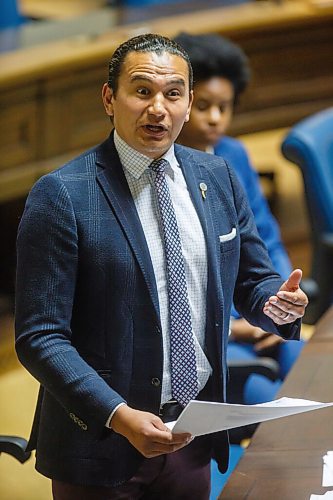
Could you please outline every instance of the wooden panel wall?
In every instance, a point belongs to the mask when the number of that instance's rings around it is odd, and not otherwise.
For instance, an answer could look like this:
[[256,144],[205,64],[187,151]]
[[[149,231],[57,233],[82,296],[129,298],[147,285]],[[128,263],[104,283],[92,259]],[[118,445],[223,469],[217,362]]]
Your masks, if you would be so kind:
[[243,47],[250,60],[252,71],[252,79],[248,89],[241,99],[241,104],[233,126],[234,133],[245,133],[262,130],[289,126],[304,117],[333,104],[333,18],[320,19],[315,19],[293,25],[288,23],[271,30],[262,30],[258,33],[244,31],[235,34],[231,37]]
[[0,167],[1,170],[7,168],[34,160],[38,157],[38,125],[37,125],[39,114],[38,109],[37,88],[37,84],[33,84],[17,89],[6,89],[1,94],[0,134],[0,156],[1,160]]
[[35,179],[44,172],[56,167],[66,154],[70,156],[104,139],[110,128],[110,123],[103,110],[100,95],[102,83],[107,79],[107,63],[114,49],[120,42],[142,30],[149,30],[172,36],[185,28],[192,33],[217,32],[230,38],[241,45],[249,57],[252,70],[252,82],[243,96],[232,127],[232,134],[245,134],[257,131],[289,126],[303,117],[333,104],[333,12],[314,9],[308,2],[296,0],[279,4],[267,2],[260,2],[149,21],[149,26],[136,25],[122,26],[94,40],[65,40],[0,56],[0,159],[0,203],[25,194]]

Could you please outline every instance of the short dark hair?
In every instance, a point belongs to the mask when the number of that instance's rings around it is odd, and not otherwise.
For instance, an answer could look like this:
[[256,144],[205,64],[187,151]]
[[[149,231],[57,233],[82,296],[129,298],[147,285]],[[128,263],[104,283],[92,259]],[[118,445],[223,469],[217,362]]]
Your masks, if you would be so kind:
[[184,32],[175,37],[174,40],[185,49],[190,59],[193,70],[194,83],[207,80],[213,77],[222,77],[230,81],[233,85],[236,102],[240,93],[244,91],[249,81],[250,75],[250,71],[247,57],[241,48],[229,40],[217,34],[209,34],[193,35]]
[[189,77],[189,89],[192,90],[193,86],[193,73],[191,63],[189,57],[184,49],[173,40],[157,34],[144,34],[136,36],[121,44],[115,51],[109,63],[109,70],[108,85],[116,94],[118,86],[119,77],[123,63],[128,53],[133,52],[150,52],[160,54],[164,52],[179,56],[187,62]]

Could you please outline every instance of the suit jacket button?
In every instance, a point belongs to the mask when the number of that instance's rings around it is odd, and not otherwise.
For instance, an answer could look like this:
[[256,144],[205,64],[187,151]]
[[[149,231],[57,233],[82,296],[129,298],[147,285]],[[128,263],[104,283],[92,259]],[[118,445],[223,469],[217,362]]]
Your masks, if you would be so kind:
[[152,378],[151,382],[153,386],[158,387],[161,385],[161,382],[159,378],[153,377],[155,378]]

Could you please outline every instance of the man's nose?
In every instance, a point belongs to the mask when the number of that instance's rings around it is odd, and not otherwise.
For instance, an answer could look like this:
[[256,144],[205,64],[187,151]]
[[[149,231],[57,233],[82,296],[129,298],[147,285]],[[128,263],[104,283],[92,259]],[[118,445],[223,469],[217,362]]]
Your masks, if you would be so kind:
[[164,96],[160,94],[156,94],[152,99],[152,100],[147,111],[151,114],[155,116],[164,116],[166,112],[165,107]]

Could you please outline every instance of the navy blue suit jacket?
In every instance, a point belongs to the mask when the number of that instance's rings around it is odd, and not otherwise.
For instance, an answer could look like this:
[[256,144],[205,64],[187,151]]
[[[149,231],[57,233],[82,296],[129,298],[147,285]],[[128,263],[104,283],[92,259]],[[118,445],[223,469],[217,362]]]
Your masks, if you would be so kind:
[[[157,291],[152,264],[142,228],[111,136],[108,140],[38,181],[29,195],[18,232],[17,301],[16,313],[17,351],[20,361],[42,383],[29,448],[37,448],[37,469],[48,477],[79,484],[116,485],[131,477],[143,458],[126,439],[105,427],[108,416],[119,403],[125,401],[132,407],[158,414],[160,402],[163,360],[162,338]],[[205,234],[208,256],[208,273],[206,351],[213,368],[214,400],[224,401],[227,376],[226,355],[230,311],[233,298],[238,309],[246,318],[268,331],[279,333],[288,338],[297,338],[300,324],[279,328],[262,313],[264,302],[279,289],[282,281],[273,270],[265,248],[258,236],[244,193],[232,172],[221,158],[175,145],[175,153],[182,169]],[[206,200],[202,197],[199,185],[202,181],[207,185]],[[227,465],[227,449],[216,457]]]

